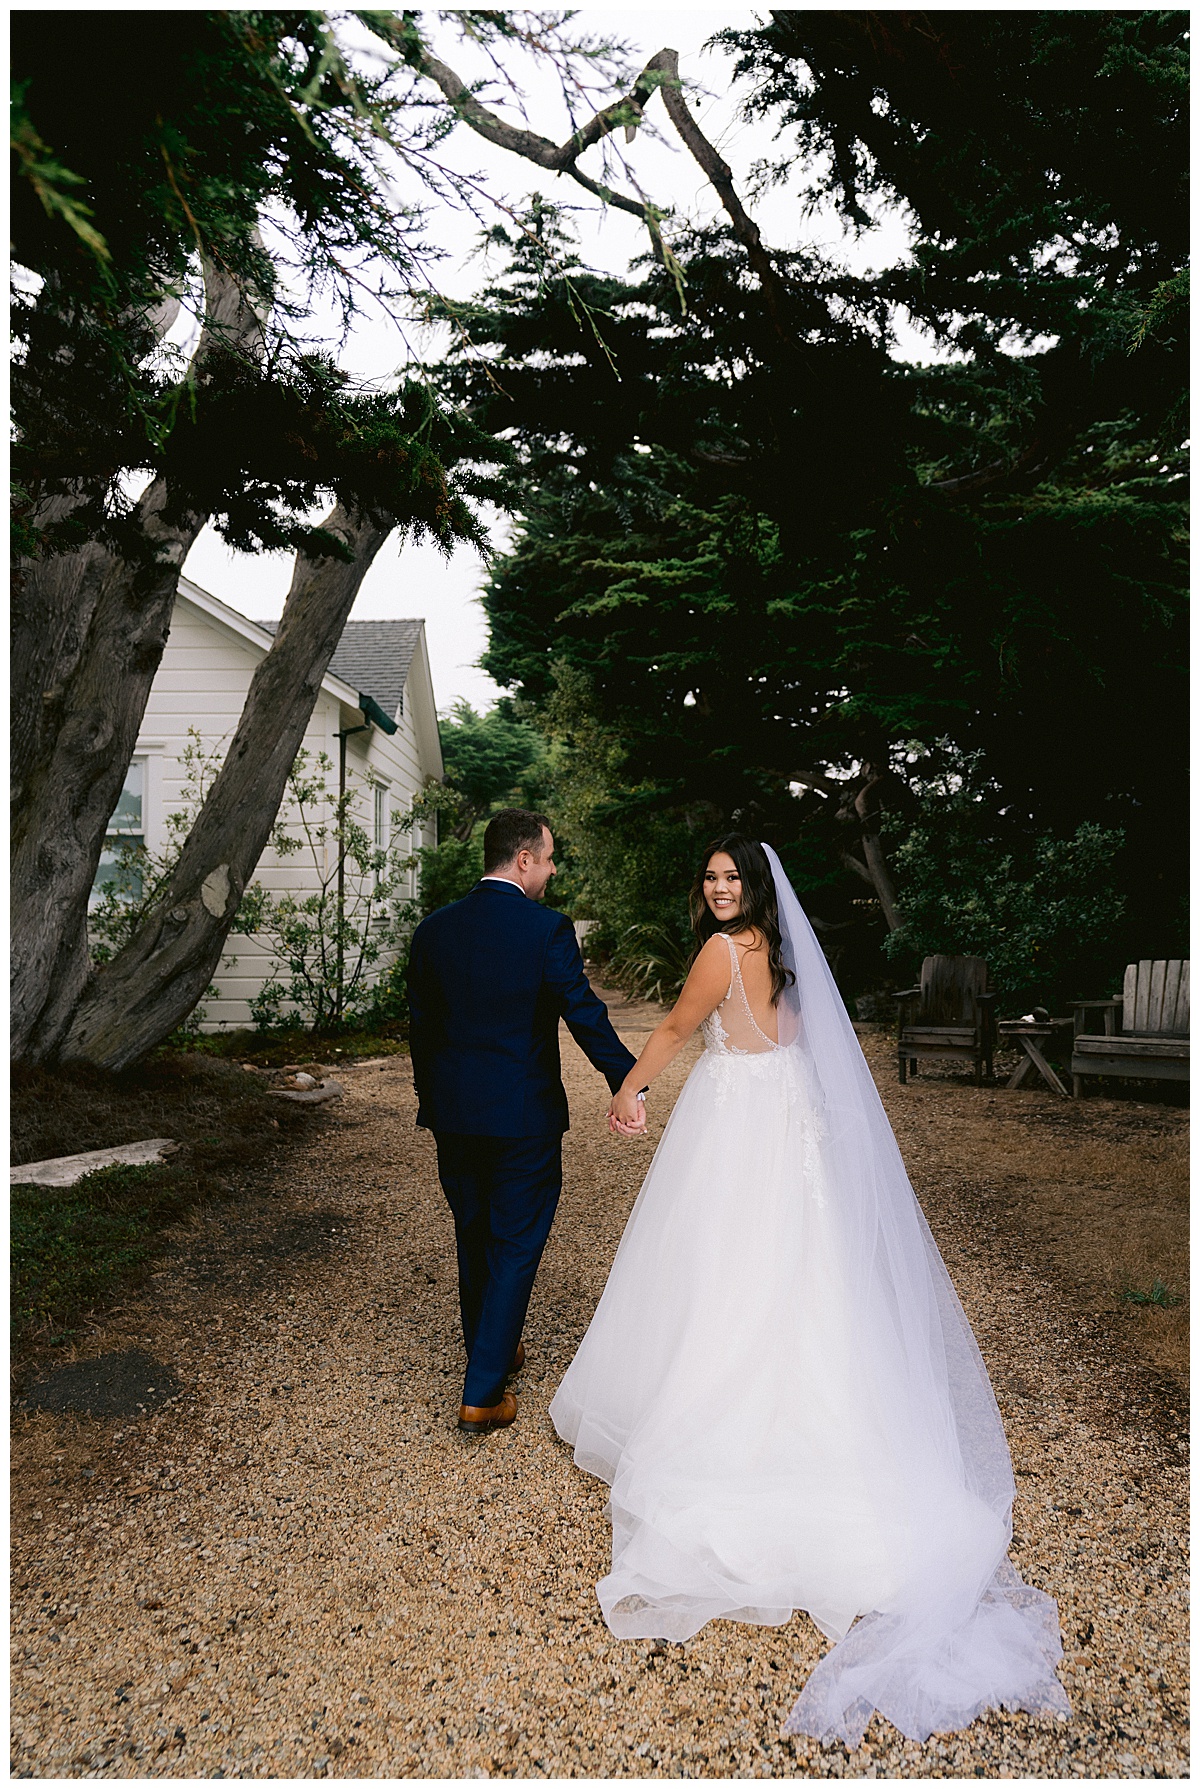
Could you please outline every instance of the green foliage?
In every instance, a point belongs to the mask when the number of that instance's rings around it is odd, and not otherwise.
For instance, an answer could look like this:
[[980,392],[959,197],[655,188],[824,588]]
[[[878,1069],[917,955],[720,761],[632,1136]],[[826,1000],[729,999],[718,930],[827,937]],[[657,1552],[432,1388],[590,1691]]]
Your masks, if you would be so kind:
[[107,243],[95,228],[92,210],[79,196],[78,189],[86,184],[84,178],[63,165],[39,135],[27,112],[27,99],[30,83],[29,79],[15,84],[12,99],[12,118],[10,143],[16,165],[49,218],[62,220],[101,264],[112,260]]
[[631,773],[624,741],[597,714],[594,690],[585,675],[565,659],[553,665],[554,681],[549,697],[533,711],[547,741],[552,780],[549,808],[564,841],[563,870],[551,886],[559,902],[576,917],[598,922],[589,936],[589,954],[610,955],[634,927],[649,926],[682,939],[687,931],[687,896],[697,852],[711,828],[711,811],[702,806],[688,809],[668,806],[660,783]]
[[622,935],[608,964],[612,979],[634,997],[667,1004],[673,1003],[681,991],[691,964],[693,942],[690,933],[685,937],[667,927],[642,924],[630,928]]
[[[380,202],[380,146],[401,110],[399,95],[388,95],[386,71],[351,70],[331,19],[323,13],[192,12],[82,15],[66,35],[48,15],[29,13],[14,23],[13,60],[18,178],[12,200],[15,260],[62,297],[54,306],[61,317],[74,316],[93,348],[107,391],[126,398],[117,412],[146,423],[151,440],[160,438],[157,393],[143,362],[148,318],[166,292],[196,304],[196,256],[203,256],[274,301],[278,317],[301,315],[305,292],[327,284],[352,308],[359,256],[374,257],[373,277],[396,296],[412,267],[418,224],[412,208]],[[269,249],[258,233],[266,209],[273,215]]]
[[[601,718],[625,744],[627,758],[682,800],[708,800],[726,814],[757,802],[785,823],[787,783],[804,768],[845,775],[863,761],[900,763],[900,741],[948,734],[965,750],[983,750],[1007,796],[1060,828],[1083,797],[1085,817],[1143,827],[1159,763],[1180,758],[1185,668],[1180,492],[1175,461],[1166,466],[1134,415],[1089,423],[1050,477],[1027,492],[954,504],[912,479],[907,453],[942,463],[985,434],[1002,438],[1017,416],[1033,369],[1021,363],[989,392],[960,368],[879,370],[877,400],[910,403],[909,446],[891,464],[892,492],[880,489],[878,456],[847,485],[838,451],[830,452],[837,493],[826,470],[813,469],[811,511],[771,485],[784,466],[766,463],[758,490],[731,492],[724,464],[715,472],[655,438],[676,428],[657,411],[651,391],[609,395],[603,414],[589,415],[589,382],[574,363],[586,344],[559,330],[553,307],[522,317],[517,300],[526,274],[516,266],[508,299],[473,327],[505,345],[538,324],[537,364],[504,371],[506,389],[520,394],[529,485],[513,550],[495,561],[484,601],[492,634],[485,667],[534,705],[549,700],[554,664],[567,659],[591,682]],[[642,356],[660,357],[659,381],[686,389],[713,348],[676,332],[656,344],[639,336],[653,292],[632,286],[609,301],[636,369]],[[1044,709],[1064,735],[1089,730],[1088,777],[1065,779],[1054,773],[1036,716]],[[811,459],[824,423],[806,380],[796,380],[790,432],[804,425]],[[1094,724],[1117,695],[1146,721],[1134,733]],[[750,433],[749,394],[733,389],[728,422]],[[613,431],[628,428],[628,447],[613,454]],[[710,420],[716,435],[718,401],[707,378]],[[859,506],[852,525],[838,525],[852,496]]]
[[101,885],[101,900],[89,915],[89,939],[93,964],[107,964],[129,940],[158,899],[180,857],[186,839],[221,765],[220,754],[205,747],[199,729],[188,727],[187,741],[180,754],[182,806],[164,818],[165,845],[153,854],[138,840],[126,840],[115,849],[116,863],[113,876]]
[[[198,1034],[178,1044],[169,1041],[156,1052],[158,1059],[209,1058],[240,1064],[250,1062],[264,1069],[316,1062],[312,1031],[298,1024],[282,1025],[265,1032],[248,1028]],[[360,1058],[406,1054],[405,1044],[398,1035],[407,1016],[406,1005],[397,1018],[386,1011],[396,980],[396,967],[380,978],[382,1016],[377,1018],[374,1007],[368,1009],[361,1029],[339,1031],[336,1043],[322,1048],[321,1059],[325,1064],[341,1060],[350,1063]]]
[[418,854],[420,866],[420,908],[423,916],[464,897],[483,874],[483,823],[477,823],[468,839],[461,839],[451,836],[437,845],[422,848]]
[[447,783],[441,796],[444,836],[438,844],[420,849],[419,906],[422,917],[465,896],[483,874],[483,836],[488,815],[497,808],[508,805],[542,808],[551,782],[545,742],[539,731],[515,714],[511,703],[503,701],[481,715],[462,699],[439,722]]
[[1101,335],[1127,284],[1148,293],[1187,262],[1187,13],[1146,9],[1131,12],[963,11],[936,14],[782,11],[763,23],[719,35],[750,84],[747,113],[768,119],[788,144],[785,161],[760,174],[792,183],[802,204],[832,199],[847,222],[860,229],[870,223],[869,207],[902,203],[910,214],[913,252],[883,281],[889,297],[969,351],[1009,347],[1012,329],[1023,335]]
[[150,1229],[159,1205],[163,1174],[154,1167],[115,1166],[90,1174],[75,1186],[61,1189],[16,1185],[12,1188],[10,1228],[11,1258],[10,1321],[14,1339],[68,1322],[80,1311],[109,1299],[116,1285],[144,1262],[151,1248]]
[[512,715],[511,704],[503,702],[480,715],[464,700],[458,700],[439,724],[447,784],[462,796],[462,806],[453,824],[456,841],[465,842],[471,835],[477,821],[496,807],[504,805],[527,805],[526,790],[545,748],[536,729]]
[[1156,1277],[1149,1292],[1130,1288],[1121,1292],[1121,1301],[1140,1306],[1154,1306],[1165,1309],[1178,1305],[1181,1301],[1178,1296],[1171,1294],[1163,1280]]
[[482,874],[486,809],[510,803],[548,812],[554,826],[559,873],[546,890],[547,902],[600,923],[589,936],[589,951],[607,955],[632,925],[655,913],[669,930],[687,926],[686,895],[698,842],[693,828],[705,824],[703,815],[666,822],[654,805],[654,786],[630,786],[621,779],[621,748],[590,712],[588,685],[565,662],[557,667],[552,700],[533,711],[537,725],[523,719],[506,703],[480,717],[462,703],[442,729],[447,768],[458,783],[466,819],[483,809],[466,836],[447,835],[439,845],[420,850],[420,908],[422,916],[465,896]]
[[1120,889],[1123,833],[1085,821],[1069,837],[1025,833],[998,809],[995,789],[978,779],[978,765],[958,761],[962,773],[930,781],[915,773],[920,799],[915,820],[906,824],[894,848],[894,863],[902,895],[904,924],[887,938],[884,951],[905,978],[917,974],[922,957],[932,954],[978,955],[988,962],[992,983],[1001,992],[1000,1012],[1012,1017],[1038,1003],[1059,1011],[1073,999],[1097,995],[1118,985],[1124,961],[1126,899]]
[[[409,1011],[407,993],[408,942],[411,934],[406,932],[396,956],[392,962],[374,981],[355,1015],[356,1032],[361,1036],[385,1036],[407,1026]],[[369,1054],[358,1046],[358,1054]]]
[[[271,848],[285,860],[302,859],[310,893],[272,893],[257,881],[245,889],[230,934],[259,937],[274,953],[270,976],[249,1005],[259,1029],[280,1030],[297,1021],[322,1031],[400,1023],[407,1014],[402,978],[408,938],[418,915],[417,904],[400,893],[412,869],[435,850],[412,852],[403,840],[417,824],[428,823],[440,808],[457,815],[460,803],[454,792],[433,787],[418,796],[409,811],[391,813],[392,846],[379,849],[358,815],[364,800],[371,804],[377,781],[369,771],[364,780],[350,772],[344,796],[331,784],[332,760],[302,749],[290,773],[287,792],[271,836]],[[183,769],[182,806],[165,817],[165,848],[151,854],[140,841],[118,846],[116,866],[88,920],[93,959],[98,965],[111,960],[157,901],[182,851],[190,829],[221,764],[221,753],[205,747],[199,731],[191,727],[180,760]],[[179,1049],[198,1039],[209,1009],[197,1007],[171,1041]],[[238,959],[227,955],[222,962],[231,969]],[[220,998],[214,984],[207,998]]]

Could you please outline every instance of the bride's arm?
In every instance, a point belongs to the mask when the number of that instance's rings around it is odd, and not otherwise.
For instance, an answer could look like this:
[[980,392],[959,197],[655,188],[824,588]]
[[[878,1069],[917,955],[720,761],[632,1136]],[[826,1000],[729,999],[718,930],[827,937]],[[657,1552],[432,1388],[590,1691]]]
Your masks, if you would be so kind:
[[730,950],[723,935],[714,934],[705,944],[691,970],[675,1005],[651,1035],[637,1061],[612,1099],[609,1116],[625,1126],[636,1127],[641,1122],[637,1093],[648,1085],[674,1058],[696,1029],[724,999],[730,984]]

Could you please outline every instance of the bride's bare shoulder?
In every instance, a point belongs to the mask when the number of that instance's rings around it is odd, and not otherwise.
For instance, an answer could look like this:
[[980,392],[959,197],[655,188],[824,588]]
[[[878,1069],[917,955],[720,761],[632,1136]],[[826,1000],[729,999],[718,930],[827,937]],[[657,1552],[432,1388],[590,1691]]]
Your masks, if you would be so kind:
[[730,954],[726,935],[718,932],[711,935],[695,956],[682,990],[667,1022],[685,1034],[696,1027],[725,997],[731,982]]
[[688,985],[692,986],[713,984],[729,981],[730,965],[728,935],[718,931],[711,934],[694,958],[688,977]]
[[714,931],[708,938],[697,954],[697,962],[702,956],[717,957],[723,955],[727,956],[728,949],[727,942],[729,934],[719,931]]

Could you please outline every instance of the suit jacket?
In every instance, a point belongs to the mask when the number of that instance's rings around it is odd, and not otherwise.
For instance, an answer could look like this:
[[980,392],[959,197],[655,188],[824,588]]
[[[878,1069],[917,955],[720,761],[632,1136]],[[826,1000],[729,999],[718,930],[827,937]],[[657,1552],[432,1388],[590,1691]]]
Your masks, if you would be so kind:
[[417,928],[412,939],[408,977],[411,1058],[419,1104],[417,1124],[438,1131],[500,1137],[555,1135],[570,1127],[567,1102],[561,1079],[557,1024],[562,1017],[582,1049],[615,1092],[636,1060],[617,1037],[603,1003],[589,987],[572,921],[527,896],[516,884],[483,880],[463,899],[431,914]]

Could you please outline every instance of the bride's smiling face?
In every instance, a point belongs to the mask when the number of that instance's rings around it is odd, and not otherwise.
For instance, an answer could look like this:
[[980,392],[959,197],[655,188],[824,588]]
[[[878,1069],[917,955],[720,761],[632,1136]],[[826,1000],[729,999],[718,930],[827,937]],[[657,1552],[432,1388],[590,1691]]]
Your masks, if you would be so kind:
[[718,921],[722,923],[739,916],[742,910],[742,883],[736,864],[729,854],[719,851],[710,859],[704,874],[703,892],[706,903]]

